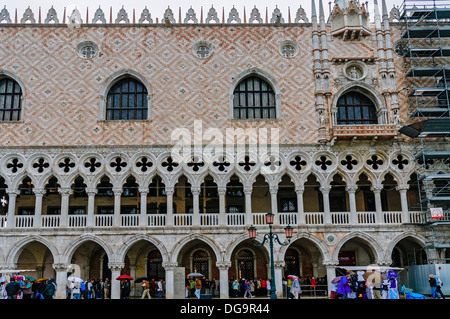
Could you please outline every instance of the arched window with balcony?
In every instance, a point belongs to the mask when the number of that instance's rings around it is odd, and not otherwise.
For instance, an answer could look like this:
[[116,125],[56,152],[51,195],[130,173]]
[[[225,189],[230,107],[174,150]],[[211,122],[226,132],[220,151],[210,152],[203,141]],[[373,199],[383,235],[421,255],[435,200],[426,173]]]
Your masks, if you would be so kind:
[[372,100],[365,95],[359,92],[351,91],[340,96],[337,102],[337,124],[340,125],[365,124],[378,124],[377,112],[376,107]]

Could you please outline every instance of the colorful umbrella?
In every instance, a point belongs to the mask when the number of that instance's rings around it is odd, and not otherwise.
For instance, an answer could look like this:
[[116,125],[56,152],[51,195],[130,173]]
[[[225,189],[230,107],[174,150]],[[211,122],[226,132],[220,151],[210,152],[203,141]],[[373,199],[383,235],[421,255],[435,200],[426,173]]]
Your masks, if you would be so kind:
[[47,281],[50,279],[46,278],[41,278],[36,281],[39,282]]
[[342,277],[343,276],[337,276],[339,277],[334,277],[336,278],[332,279],[331,283],[335,284],[340,282],[340,281]]
[[30,281],[35,281],[36,279],[34,277],[30,276],[26,276],[25,279],[28,279]]
[[295,279],[293,280],[300,278],[298,276],[294,275],[288,275],[287,278],[288,278]]
[[132,277],[128,275],[122,275],[118,277],[117,276],[116,280],[133,280],[133,277]]

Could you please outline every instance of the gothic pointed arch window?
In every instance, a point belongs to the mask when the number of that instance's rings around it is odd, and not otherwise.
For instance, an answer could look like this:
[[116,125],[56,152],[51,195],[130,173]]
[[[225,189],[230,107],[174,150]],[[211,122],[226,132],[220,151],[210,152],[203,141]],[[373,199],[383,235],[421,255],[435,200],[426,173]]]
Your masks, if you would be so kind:
[[133,77],[125,77],[116,82],[110,89],[107,96],[106,105],[106,120],[146,120],[148,116],[148,92],[145,86],[139,81]]
[[376,124],[378,123],[376,107],[372,100],[365,95],[361,93],[355,91],[351,91],[340,96],[337,102],[337,124],[340,125],[365,124]]
[[275,119],[277,115],[276,112],[276,102],[275,93],[271,85],[265,80],[258,76],[251,75],[241,80],[236,86],[233,93],[233,117],[236,119]]
[[0,79],[0,122],[19,121],[21,116],[22,104],[22,89],[18,82],[9,77],[5,77]]

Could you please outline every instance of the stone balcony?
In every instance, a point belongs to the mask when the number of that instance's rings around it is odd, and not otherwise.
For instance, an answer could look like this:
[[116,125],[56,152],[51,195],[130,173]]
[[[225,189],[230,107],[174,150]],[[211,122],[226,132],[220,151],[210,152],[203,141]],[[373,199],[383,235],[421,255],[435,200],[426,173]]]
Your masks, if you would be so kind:
[[[276,223],[281,226],[289,225],[294,226],[352,225],[398,225],[404,223],[422,223],[426,221],[423,213],[409,211],[409,220],[405,221],[401,211],[385,211],[378,214],[374,212],[357,212],[353,214],[349,212],[331,212],[327,214],[323,212],[287,213],[277,213]],[[28,229],[33,228],[56,228],[82,229],[90,227],[101,229],[115,226],[115,214],[105,215],[96,214],[90,220],[88,215],[68,215],[65,222],[67,226],[63,226],[64,222],[61,215],[43,215],[38,219],[33,215],[22,216],[16,215],[12,226],[7,224],[7,216],[0,216],[0,228]],[[245,226],[251,224],[258,226],[266,226],[265,213],[252,213],[248,222],[246,213],[227,214],[223,217],[217,213],[210,213],[206,214],[173,214],[171,226],[183,228],[194,226],[213,226],[222,227]],[[148,214],[143,216],[139,214],[120,214],[118,227],[147,227],[152,228],[169,226],[167,214]]]
[[332,139],[342,140],[349,139],[371,139],[369,140],[378,139],[392,139],[398,135],[397,127],[393,124],[383,124],[369,125],[366,124],[362,125],[336,125],[332,127],[330,131]]

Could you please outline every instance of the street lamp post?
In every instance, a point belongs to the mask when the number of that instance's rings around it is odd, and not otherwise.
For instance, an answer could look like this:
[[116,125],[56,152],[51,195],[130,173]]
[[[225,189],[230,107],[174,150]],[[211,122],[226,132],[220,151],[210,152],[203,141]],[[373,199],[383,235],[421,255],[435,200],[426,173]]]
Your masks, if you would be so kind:
[[270,299],[277,299],[276,291],[275,276],[274,266],[273,249],[273,245],[274,241],[283,246],[287,246],[290,242],[293,235],[293,228],[289,225],[284,228],[287,241],[283,242],[280,241],[278,235],[272,232],[272,225],[274,221],[274,214],[269,211],[266,215],[266,222],[269,226],[269,233],[265,234],[262,243],[255,243],[256,233],[256,229],[252,224],[248,230],[250,239],[252,239],[254,246],[263,246],[268,239],[269,243],[270,251],[271,273],[271,288]]

